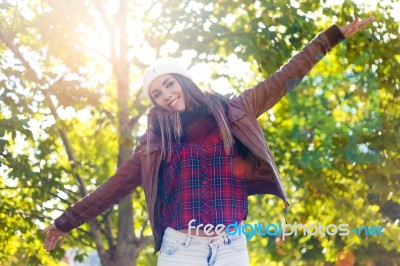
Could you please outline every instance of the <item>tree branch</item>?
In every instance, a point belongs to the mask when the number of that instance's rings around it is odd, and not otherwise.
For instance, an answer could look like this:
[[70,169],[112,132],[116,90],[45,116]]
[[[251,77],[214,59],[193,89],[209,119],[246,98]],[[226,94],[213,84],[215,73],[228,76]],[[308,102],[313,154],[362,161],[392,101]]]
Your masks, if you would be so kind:
[[[25,189],[42,189],[42,187],[36,186],[26,186],[20,187],[12,186],[14,187],[9,187],[5,186],[7,187],[0,187],[0,190],[11,190],[13,191],[18,188],[22,190]],[[64,199],[58,195],[50,191],[49,191],[45,193],[47,193],[52,196],[52,197],[57,198],[62,202],[68,205],[71,205],[71,202],[67,201],[69,200]]]
[[[63,122],[59,117],[55,106],[47,90],[41,89],[40,90],[43,94],[45,98],[45,101],[50,109],[53,116],[56,122],[56,126],[65,148],[67,153],[68,159],[70,163],[72,169],[77,169],[76,158],[69,140],[66,131],[65,126]],[[35,82],[39,85],[42,85],[43,81],[41,80],[36,72],[25,58],[18,49],[7,36],[6,37],[2,29],[0,29],[0,38],[13,53],[15,56],[22,64],[27,70],[32,77],[34,82]],[[79,174],[75,173],[74,176],[79,185],[79,189],[82,197],[86,196],[87,192],[82,179]],[[14,34],[11,35],[15,36]]]
[[140,118],[143,114],[145,112],[140,112],[139,114],[129,119],[129,123],[128,126],[131,131],[136,124]]
[[[160,41],[160,43],[165,43],[167,39],[167,38],[170,34],[170,33],[175,25],[172,25],[168,30],[163,39],[163,40]],[[185,3],[184,8],[183,6],[182,10],[185,10],[188,5],[190,1],[191,0],[187,0]],[[160,49],[158,49],[156,54],[158,59],[159,55]]]
[[82,227],[77,227],[79,228],[74,228],[77,230],[83,233],[89,237],[91,236],[90,232],[81,228]]
[[[70,237],[76,241],[84,245],[85,246],[91,247],[93,248],[95,247],[88,242],[84,241],[84,238],[80,238],[76,237],[71,234],[69,234]],[[91,234],[87,233],[88,237],[90,237],[90,235]],[[82,230],[83,231],[86,233],[86,231]]]
[[114,28],[111,22],[108,18],[104,9],[101,2],[98,0],[95,1],[95,6],[99,12],[103,22],[106,28],[109,35],[109,39],[110,51],[111,52],[110,57],[108,60],[114,67],[115,69],[116,59],[117,57],[115,43],[115,35]]
[[53,197],[57,198],[62,202],[68,205],[69,207],[71,204],[69,201],[62,198],[56,194],[50,191],[46,192]]
[[93,219],[87,222],[89,223],[91,229],[90,232],[94,242],[95,242],[96,246],[96,248],[101,258],[102,257],[108,258],[109,256],[109,255],[105,249],[103,243],[101,236],[100,229],[100,227],[98,223],[95,219]]
[[[106,237],[109,245],[110,249],[113,249],[115,246],[115,244],[113,240],[113,237],[111,228],[112,228],[110,215],[111,213],[111,211],[107,212],[106,212],[103,217],[104,217],[103,221],[105,226],[105,228],[101,230]],[[112,209],[113,208],[109,209],[112,210]]]
[[139,254],[141,250],[142,250],[147,246],[153,243],[153,237],[151,236],[147,236],[143,237],[139,240],[135,242],[135,245],[137,248]]

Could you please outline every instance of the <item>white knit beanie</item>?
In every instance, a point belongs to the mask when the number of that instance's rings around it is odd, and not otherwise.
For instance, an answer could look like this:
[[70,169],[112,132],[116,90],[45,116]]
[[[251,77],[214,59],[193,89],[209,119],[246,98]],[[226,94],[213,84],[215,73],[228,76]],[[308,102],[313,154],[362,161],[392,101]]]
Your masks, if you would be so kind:
[[179,59],[173,58],[163,58],[156,61],[149,66],[145,73],[143,80],[143,89],[146,96],[150,99],[149,86],[153,80],[162,75],[174,73],[175,74],[179,74],[188,78],[193,79],[187,68],[183,66]]

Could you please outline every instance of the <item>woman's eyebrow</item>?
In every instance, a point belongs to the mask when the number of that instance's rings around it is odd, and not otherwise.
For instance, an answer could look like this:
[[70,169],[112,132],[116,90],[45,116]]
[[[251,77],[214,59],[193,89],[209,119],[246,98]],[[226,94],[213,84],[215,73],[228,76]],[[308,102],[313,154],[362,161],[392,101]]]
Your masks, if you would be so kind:
[[168,81],[168,80],[172,79],[169,77],[161,83],[163,84],[161,85],[165,86],[165,85]]

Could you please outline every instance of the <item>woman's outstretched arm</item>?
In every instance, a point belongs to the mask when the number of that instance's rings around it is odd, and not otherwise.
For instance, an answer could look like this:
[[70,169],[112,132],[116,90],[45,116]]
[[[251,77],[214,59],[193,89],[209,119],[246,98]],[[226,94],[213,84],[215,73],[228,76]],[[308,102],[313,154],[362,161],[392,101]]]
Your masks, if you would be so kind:
[[349,37],[362,30],[370,23],[374,20],[374,17],[370,17],[364,20],[356,19],[352,22],[344,26],[340,27],[333,25],[325,31],[319,34],[306,46],[297,54],[293,57],[277,71],[265,80],[253,88],[246,91],[237,98],[243,103],[248,113],[253,113],[256,118],[272,107],[288,92],[293,89],[328,52],[343,39]]
[[46,235],[44,246],[47,251],[54,249],[57,245],[58,242],[61,247],[68,232],[74,228],[78,227],[85,222],[99,215],[131,193],[132,193],[135,188],[141,184],[141,162],[139,149],[136,149],[131,158],[120,166],[114,175],[88,195],[70,207],[59,217],[55,221],[52,225],[41,231],[42,233]]

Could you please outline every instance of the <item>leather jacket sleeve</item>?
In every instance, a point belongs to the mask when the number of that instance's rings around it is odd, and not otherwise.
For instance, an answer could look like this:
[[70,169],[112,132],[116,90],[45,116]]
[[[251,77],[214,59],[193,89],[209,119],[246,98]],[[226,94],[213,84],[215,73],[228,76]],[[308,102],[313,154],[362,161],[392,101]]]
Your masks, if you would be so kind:
[[74,228],[78,227],[87,221],[97,216],[121,200],[126,196],[133,192],[134,189],[141,184],[141,166],[140,153],[137,147],[131,158],[121,165],[113,176],[95,190],[79,201],[70,207],[59,217],[55,221],[55,226],[60,230],[64,232],[68,232]]
[[278,70],[265,80],[253,88],[246,91],[237,98],[244,104],[247,112],[252,112],[257,118],[266,111],[274,106],[284,95],[295,87],[325,55],[328,52],[340,41],[344,39],[344,36],[338,26],[334,25],[325,31],[319,34],[305,47]]

